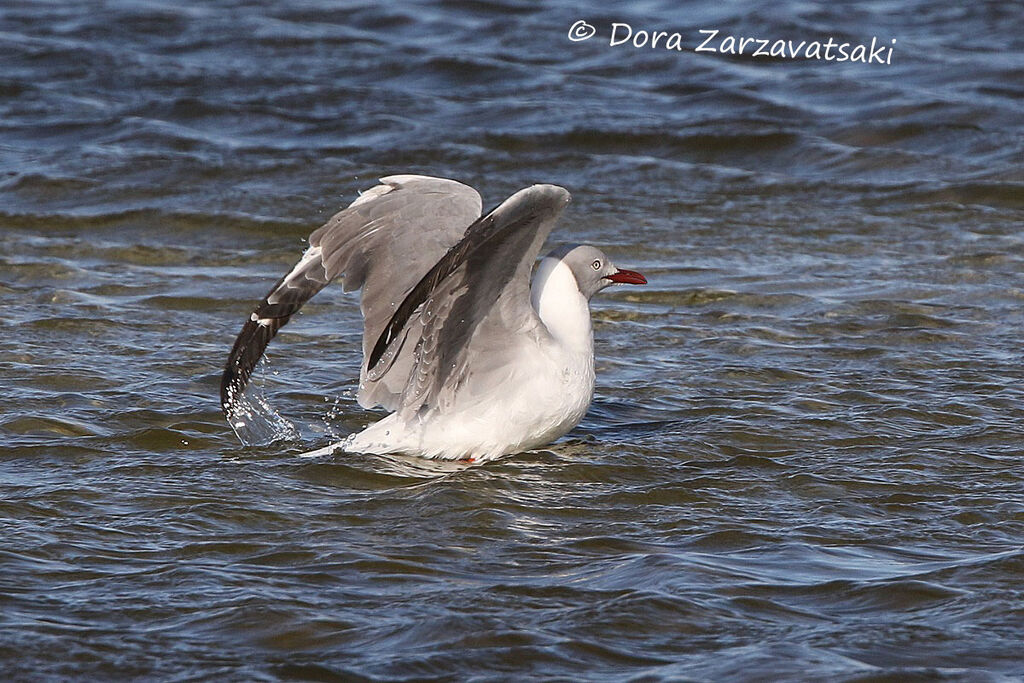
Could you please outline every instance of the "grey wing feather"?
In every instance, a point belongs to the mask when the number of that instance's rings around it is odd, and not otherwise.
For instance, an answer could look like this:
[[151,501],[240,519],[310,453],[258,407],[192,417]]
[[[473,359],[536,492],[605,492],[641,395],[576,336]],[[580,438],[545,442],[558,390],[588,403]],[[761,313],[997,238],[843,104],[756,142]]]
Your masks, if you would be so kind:
[[[530,302],[530,277],[533,265],[546,239],[571,196],[563,188],[551,185],[536,185],[518,192],[470,226],[466,233],[411,290],[381,333],[374,347],[367,356],[371,377],[379,370],[372,362],[386,363],[392,345],[415,343],[411,354],[403,349],[402,354],[413,363],[398,407],[408,416],[426,409],[444,411],[449,407],[453,393],[466,371],[466,358],[474,352],[483,353],[494,350],[485,347],[507,343],[508,335],[522,333],[541,326]],[[411,324],[416,329],[406,334],[405,327]]]
[[[365,358],[407,293],[464,234],[481,213],[481,198],[474,189],[452,180],[400,174],[381,179],[381,184],[371,189],[311,234],[307,251],[293,269],[275,285],[245,323],[232,349],[221,380],[221,404],[226,413],[244,388],[271,339],[300,307],[330,282],[340,277],[346,291],[362,288],[361,307],[364,319],[363,349]],[[370,380],[363,364],[358,401],[365,406],[381,405],[394,409],[404,389],[413,363],[411,349],[405,350],[402,338],[396,342],[388,362],[389,370]],[[404,334],[418,334],[419,325],[414,319]]]

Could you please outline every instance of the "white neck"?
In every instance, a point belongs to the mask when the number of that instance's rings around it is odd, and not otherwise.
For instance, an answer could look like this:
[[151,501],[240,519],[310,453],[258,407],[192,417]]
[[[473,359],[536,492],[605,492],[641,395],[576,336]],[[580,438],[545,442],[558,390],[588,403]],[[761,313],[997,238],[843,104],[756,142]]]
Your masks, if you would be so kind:
[[545,257],[537,267],[531,289],[531,302],[540,319],[551,334],[561,345],[571,350],[591,352],[593,346],[591,320],[588,302],[580,291],[570,268],[558,258]]

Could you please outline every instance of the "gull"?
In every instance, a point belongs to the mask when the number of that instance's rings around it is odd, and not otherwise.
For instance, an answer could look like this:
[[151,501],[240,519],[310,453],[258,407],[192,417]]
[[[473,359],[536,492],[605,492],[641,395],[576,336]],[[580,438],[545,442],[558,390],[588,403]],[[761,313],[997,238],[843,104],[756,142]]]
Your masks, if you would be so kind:
[[617,268],[599,248],[578,244],[553,250],[534,267],[543,245],[571,196],[566,189],[542,183],[520,190],[485,214],[477,190],[453,180],[415,175],[394,175],[384,178],[310,235],[308,247],[297,264],[274,285],[245,323],[232,348],[221,380],[221,406],[231,424],[248,381],[271,339],[308,300],[333,280],[339,280],[346,291],[361,290],[360,306],[364,322],[358,401],[363,408],[384,407],[390,414],[334,446],[349,452],[410,455],[437,459],[481,462],[546,445],[575,428],[588,410],[595,388],[593,340],[589,303],[591,296],[614,284],[647,284],[641,273]]

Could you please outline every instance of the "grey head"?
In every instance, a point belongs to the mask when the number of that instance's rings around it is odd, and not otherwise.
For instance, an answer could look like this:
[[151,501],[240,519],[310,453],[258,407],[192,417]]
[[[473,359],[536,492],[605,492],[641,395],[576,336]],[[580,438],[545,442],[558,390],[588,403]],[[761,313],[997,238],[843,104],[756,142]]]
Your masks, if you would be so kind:
[[647,282],[643,275],[635,271],[617,268],[601,250],[589,245],[568,245],[550,252],[547,257],[558,258],[569,267],[575,278],[579,290],[588,300],[596,293],[614,284],[646,284]]

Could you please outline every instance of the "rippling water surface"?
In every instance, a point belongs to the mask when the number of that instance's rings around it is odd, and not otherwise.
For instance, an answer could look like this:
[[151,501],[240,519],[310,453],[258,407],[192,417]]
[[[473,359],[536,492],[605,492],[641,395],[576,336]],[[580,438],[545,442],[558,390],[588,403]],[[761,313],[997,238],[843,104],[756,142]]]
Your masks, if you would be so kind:
[[[1024,281],[1023,19],[1014,2],[636,3],[628,9],[578,10],[574,3],[467,0],[447,3],[15,2],[0,7],[0,383],[0,671],[6,679],[302,680],[563,678],[670,680],[1013,680],[1024,675],[1024,466],[1022,462]],[[216,405],[220,367],[250,307],[301,253],[307,234],[381,176],[398,171],[454,177],[480,188],[487,206],[534,181],[564,184],[575,196],[554,238],[602,245],[619,264],[645,272],[651,285],[595,299],[598,394],[584,423],[552,447],[473,467],[354,455],[299,456],[379,417],[353,400],[361,325],[353,298],[328,288],[276,339],[256,384],[298,432],[269,446],[242,447]],[[891,66],[695,53],[703,29],[771,39],[896,42]],[[615,21],[683,34],[683,51],[607,45]],[[599,32],[589,41],[568,41],[569,26],[584,18]]]

